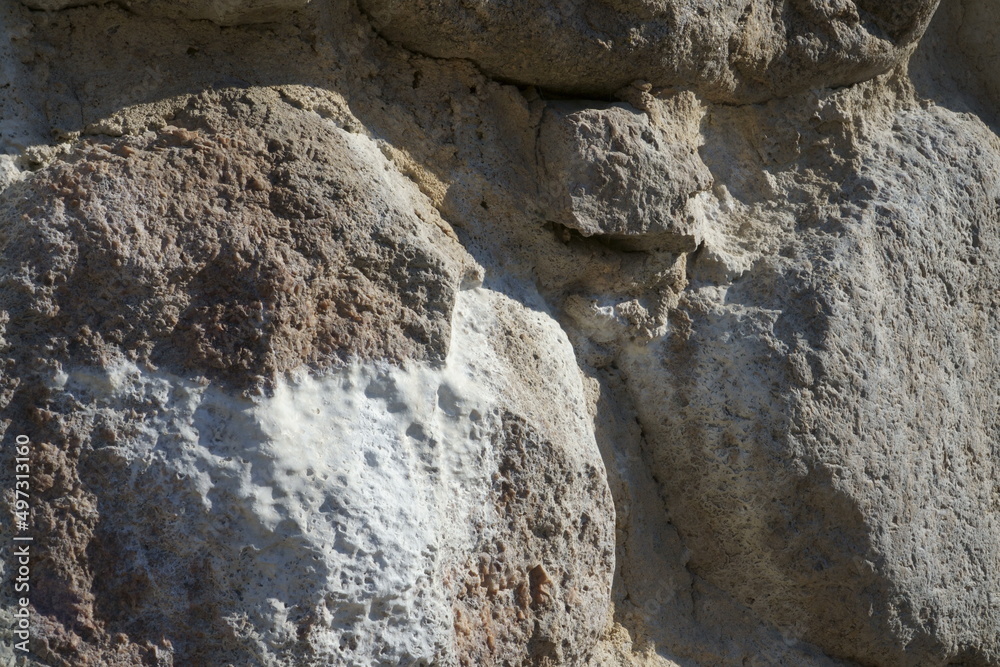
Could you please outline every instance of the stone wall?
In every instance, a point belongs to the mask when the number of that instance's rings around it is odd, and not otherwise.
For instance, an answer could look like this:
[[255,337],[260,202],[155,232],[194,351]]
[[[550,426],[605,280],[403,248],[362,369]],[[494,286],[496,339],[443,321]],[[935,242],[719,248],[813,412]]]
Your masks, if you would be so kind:
[[[0,662],[16,665],[512,665],[611,667],[714,665],[1000,665],[1000,278],[1000,146],[996,126],[999,2],[735,0],[440,1],[351,0],[6,0],[0,9],[0,326],[0,526]],[[29,652],[16,648],[15,536],[31,537]],[[16,442],[30,440],[30,527],[17,526]]]

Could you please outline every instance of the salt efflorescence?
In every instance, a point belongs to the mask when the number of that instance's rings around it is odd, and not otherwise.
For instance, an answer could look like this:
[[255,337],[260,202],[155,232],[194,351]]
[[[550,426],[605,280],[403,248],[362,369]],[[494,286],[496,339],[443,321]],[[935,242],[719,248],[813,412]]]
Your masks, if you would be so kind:
[[[131,595],[132,605],[115,613],[124,630],[142,623],[162,623],[176,635],[171,647],[187,659],[251,659],[262,664],[291,664],[303,658],[348,665],[456,664],[455,571],[474,556],[492,521],[492,488],[503,451],[493,443],[517,381],[495,349],[496,305],[516,306],[498,293],[477,288],[460,292],[454,312],[453,341],[444,365],[413,362],[400,367],[378,362],[356,362],[319,373],[303,371],[278,383],[271,395],[250,399],[216,387],[119,360],[104,369],[80,367],[59,372],[50,383],[56,402],[75,405],[75,417],[129,434],[94,450],[92,463],[111,484],[102,500],[105,539],[116,541],[118,557],[104,604],[117,604]],[[199,645],[194,627],[176,637],[200,599],[212,607],[206,621],[223,640],[214,646]],[[571,358],[569,343],[558,328],[535,315],[552,358]],[[581,386],[571,378],[566,399],[582,407]],[[593,433],[582,432],[580,446],[596,455]],[[610,582],[592,593],[606,600]],[[560,562],[537,563],[556,571]]]

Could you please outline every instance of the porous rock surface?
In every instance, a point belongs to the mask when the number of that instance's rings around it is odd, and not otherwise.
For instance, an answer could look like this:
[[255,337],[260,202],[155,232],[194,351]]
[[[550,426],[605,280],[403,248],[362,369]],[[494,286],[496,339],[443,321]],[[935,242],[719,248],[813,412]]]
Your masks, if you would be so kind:
[[693,113],[694,97],[682,94],[676,102],[684,111],[662,116],[681,119],[681,123],[665,132],[644,113],[626,104],[599,108],[562,103],[548,104],[540,124],[538,144],[539,158],[549,190],[542,195],[550,204],[544,212],[548,219],[578,231],[585,236],[597,235],[626,244],[639,242],[647,247],[654,243],[680,251],[693,251],[699,244],[703,216],[699,215],[699,196],[711,186],[711,174],[697,155],[699,114]]
[[[1000,141],[997,137],[996,0],[936,2],[395,2],[52,2],[3,3],[0,193],[0,426],[3,430],[0,659],[22,665],[1000,665],[1000,400],[993,389],[1000,374]],[[12,647],[13,457],[17,435],[31,438],[31,652]]]
[[937,3],[933,0],[908,0],[890,3],[868,0],[798,0],[791,2],[748,0],[586,0],[582,2],[542,2],[522,0],[500,3],[457,0],[358,0],[383,35],[409,48],[438,57],[471,59],[495,77],[579,95],[611,94],[638,79],[660,86],[692,87],[708,98],[719,101],[750,101],[820,86],[851,84],[886,71],[905,58],[923,31]]

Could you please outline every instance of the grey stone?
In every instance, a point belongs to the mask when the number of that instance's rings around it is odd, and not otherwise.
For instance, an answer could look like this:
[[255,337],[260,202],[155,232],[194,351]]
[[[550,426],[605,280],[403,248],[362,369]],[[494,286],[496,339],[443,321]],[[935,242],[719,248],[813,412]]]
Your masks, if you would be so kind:
[[549,189],[547,211],[552,220],[588,236],[599,235],[610,241],[689,252],[700,244],[700,229],[704,222],[696,197],[710,188],[713,179],[697,153],[698,132],[694,97],[688,97],[675,107],[684,107],[687,113],[671,114],[669,118],[689,119],[688,126],[671,127],[672,133],[654,124],[647,114],[629,106],[585,107],[568,103],[547,104],[539,134],[539,155]]
[[544,3],[522,0],[500,4],[454,0],[360,0],[380,33],[408,48],[438,57],[471,59],[492,76],[579,96],[610,94],[635,81],[644,80],[658,86],[691,87],[713,101],[757,101],[818,86],[855,83],[887,71],[904,60],[926,26],[937,3],[933,0],[910,0],[886,6],[879,2],[825,2],[806,0],[784,3],[737,0],[629,0]]

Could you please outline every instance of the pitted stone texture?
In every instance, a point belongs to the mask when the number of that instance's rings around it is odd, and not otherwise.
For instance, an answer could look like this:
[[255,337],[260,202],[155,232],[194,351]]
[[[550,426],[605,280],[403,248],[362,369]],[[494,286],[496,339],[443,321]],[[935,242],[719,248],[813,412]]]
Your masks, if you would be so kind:
[[412,186],[391,169],[371,141],[331,126],[315,115],[288,107],[275,92],[250,92],[225,99],[216,110],[204,111],[196,103],[173,119],[177,125],[136,137],[87,142],[64,160],[8,190],[2,205],[10,225],[0,232],[5,267],[3,305],[10,315],[9,340],[23,353],[34,349],[42,366],[57,358],[97,364],[114,350],[182,374],[196,372],[246,389],[305,363],[320,367],[346,357],[442,360],[447,350],[453,295],[471,262]]
[[[293,666],[306,664],[417,665],[583,663],[604,627],[611,587],[614,511],[584,408],[571,348],[554,322],[484,289],[461,291],[455,310],[455,339],[444,364],[359,362],[279,380],[269,396],[247,398],[215,385],[142,368],[119,358],[100,366],[63,367],[48,377],[26,378],[8,414],[16,432],[30,431],[34,438],[36,560],[32,595],[38,623],[33,648],[45,664],[87,667],[186,664]],[[537,371],[563,392],[567,410],[554,418],[525,402],[538,385]],[[510,343],[494,335],[498,329],[522,333],[539,370],[513,368],[505,362]]]
[[672,125],[665,128],[653,122],[649,115],[625,104],[594,108],[572,103],[551,103],[546,108],[539,133],[539,156],[546,179],[548,214],[552,220],[588,236],[596,235],[646,248],[659,247],[679,252],[693,251],[701,241],[702,218],[695,198],[710,188],[713,178],[697,154],[699,140],[697,104],[691,95],[683,95],[662,117]]
[[[594,517],[595,510],[602,514],[610,499],[603,471],[593,465],[579,468],[566,459],[563,451],[543,439],[526,421],[506,412],[491,440],[498,463],[479,539],[473,550],[455,600],[455,626],[461,664],[468,667],[516,664],[575,664],[588,654],[594,644],[595,630],[602,630],[605,622],[601,607],[581,603],[606,589],[606,574],[583,567],[584,563],[613,566],[612,543],[607,515]],[[510,536],[519,538],[518,551],[510,551]]]
[[[39,353],[25,326],[47,331],[61,313],[43,312],[53,302],[76,319],[91,297],[51,299],[44,277],[10,273],[20,287],[4,292],[17,320],[4,321],[7,359],[0,379],[1,426],[37,434],[39,548],[47,555],[37,570],[40,648],[52,665],[219,664],[275,661],[373,664],[381,640],[389,663],[560,660],[567,665],[844,665],[849,654],[865,665],[994,665],[995,504],[994,306],[993,137],[970,118],[920,108],[904,94],[889,106],[869,84],[761,105],[725,106],[868,76],[905,57],[915,4],[880,2],[837,3],[643,4],[607,1],[578,41],[580,22],[548,27],[496,3],[461,3],[515,26],[484,74],[466,60],[429,59],[379,38],[353,2],[311,3],[278,24],[224,29],[210,21],[151,19],[114,3],[48,14],[5,3],[3,151],[0,183],[29,178],[6,194],[35,197],[6,207],[4,233],[62,248],[57,229],[10,217],[74,200],[73,182],[98,190],[77,150],[79,132],[105,135],[82,148],[85,156],[132,149],[148,163],[211,174],[213,158],[239,168],[247,152],[219,142],[270,133],[295,104],[303,126],[288,136],[288,154],[317,168],[281,163],[300,183],[262,208],[282,222],[263,230],[262,264],[232,286],[274,285],[274,257],[289,248],[320,266],[332,259],[322,238],[286,215],[328,195],[327,149],[349,143],[354,157],[330,164],[337,183],[383,171],[400,209],[416,211],[428,240],[391,238],[390,247],[419,250],[405,271],[390,270],[342,303],[387,302],[393,308],[361,321],[322,321],[318,338],[343,324],[351,342],[335,358],[309,357],[311,333],[279,320],[261,359],[245,320],[205,317],[208,324],[237,324],[194,350],[220,350],[229,337],[261,366],[235,369],[235,380],[310,361],[321,391],[290,391],[281,405],[243,396],[203,356],[144,355],[141,338],[77,340]],[[650,126],[697,128],[699,157],[713,173],[701,245],[692,253],[640,252],[544,223],[537,132],[553,94],[499,83],[503,68],[540,63],[603,97],[582,107],[607,107],[612,96],[648,113]],[[419,266],[452,238],[408,179],[441,211],[505,297],[452,322],[469,334],[449,348],[471,350],[478,382],[513,403],[485,410],[475,394],[442,382],[437,333],[426,344],[398,329],[412,314],[393,305],[408,284],[428,323],[445,320]],[[205,174],[165,181],[162,196],[117,175],[99,197],[126,221],[151,201],[186,198],[182,185],[195,181],[211,243],[244,224],[208,209],[244,206]],[[953,108],[963,85],[981,102],[963,109],[993,114],[987,66],[989,25],[941,23],[931,36],[965,35],[972,56],[930,62],[943,78],[965,71],[938,99]],[[590,478],[593,425],[616,477],[618,562],[584,546],[610,524]],[[93,248],[114,241],[161,256],[148,238],[83,226],[94,233],[85,269],[125,283],[133,276],[170,296],[153,271],[100,265],[129,255]],[[244,105],[230,94],[210,128],[174,97],[200,91],[211,107],[221,86],[278,85],[283,95]],[[606,380],[591,415],[576,400],[574,360],[548,308],[575,340],[584,372]],[[685,85],[705,104],[689,118],[678,108],[657,119],[666,80]],[[128,294],[106,329],[115,336],[157,320]],[[551,526],[577,530],[587,495],[605,521],[576,543],[548,533]],[[415,401],[398,371],[374,359],[396,356],[430,378]],[[233,437],[256,417],[286,415],[280,438]],[[367,355],[368,375],[349,388],[331,364]],[[312,464],[359,474],[353,487],[308,476]],[[512,464],[459,456],[469,442],[488,442]],[[615,569],[614,626],[597,630],[611,570]],[[603,11],[639,15],[631,47]],[[122,294],[95,277],[72,295]],[[443,260],[452,292],[465,272],[462,258]],[[22,245],[7,258],[37,268],[38,248]],[[359,235],[344,237],[352,257],[378,252]],[[30,189],[55,172],[71,195]],[[544,498],[548,476],[578,485]],[[488,25],[480,41],[485,54],[501,41]],[[671,76],[615,89],[652,70]],[[942,16],[961,18],[969,3],[956,0]],[[230,585],[265,584],[237,600]],[[276,158],[255,155],[250,161],[274,172]],[[351,447],[302,447],[325,437]],[[293,315],[314,296],[282,302]],[[428,547],[440,528],[449,536],[438,552]],[[294,248],[288,236],[317,244],[316,252]],[[400,530],[375,545],[375,526]],[[897,67],[889,84],[906,88],[905,70]],[[176,228],[152,222],[147,229],[168,236]],[[453,50],[481,47],[459,35]],[[369,223],[363,197],[349,200]],[[567,18],[589,4],[564,3]],[[195,229],[179,245],[197,250]],[[387,332],[363,343],[366,327]],[[317,590],[341,595],[328,606]],[[335,554],[346,539],[359,549]]]
[[382,35],[407,47],[436,57],[469,58],[494,77],[578,95],[610,94],[638,79],[660,86],[692,87],[708,99],[727,102],[761,100],[813,87],[843,85],[868,79],[901,63],[920,36],[937,4],[936,0],[909,0],[897,3],[803,0],[789,3],[770,0],[660,0],[588,0],[584,2],[540,2],[521,0],[505,3],[422,0],[361,0],[361,5]]
[[[997,464],[1000,407],[991,379],[1000,374],[1000,304],[996,297],[999,257],[1000,143],[979,120],[889,100],[867,85],[837,94],[747,112],[718,108],[707,122],[709,165],[745,199],[733,205],[730,234],[743,241],[750,267],[731,282],[701,272],[697,256],[688,270],[693,280],[671,316],[672,330],[657,347],[627,348],[621,361],[647,436],[654,474],[661,481],[672,521],[691,550],[691,570],[725,590],[794,639],[816,643],[830,656],[878,665],[998,664],[1000,620],[995,601],[1000,593]],[[754,148],[766,136],[780,136],[780,125],[801,135],[799,150],[764,153]],[[731,181],[764,168],[771,193]],[[796,213],[769,212],[772,201],[780,201]]]

